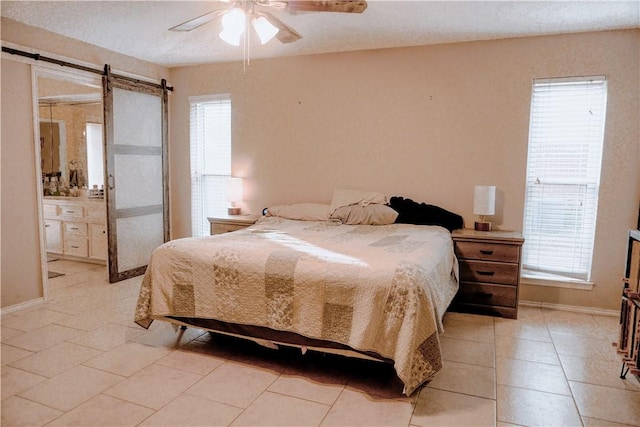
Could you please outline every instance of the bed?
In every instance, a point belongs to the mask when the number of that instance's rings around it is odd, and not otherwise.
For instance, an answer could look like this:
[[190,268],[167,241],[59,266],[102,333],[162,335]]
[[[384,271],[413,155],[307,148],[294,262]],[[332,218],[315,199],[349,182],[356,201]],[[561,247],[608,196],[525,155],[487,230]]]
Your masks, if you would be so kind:
[[391,362],[404,387],[405,394],[410,395],[423,383],[433,378],[442,365],[439,335],[442,331],[442,317],[458,289],[457,266],[450,231],[442,227],[406,224],[370,225],[348,225],[339,221],[301,220],[270,216],[245,229],[221,235],[178,239],[166,243],[154,251],[141,285],[135,318],[135,322],[147,329],[155,319],[248,338],[269,346],[283,344],[308,349],[332,352]]

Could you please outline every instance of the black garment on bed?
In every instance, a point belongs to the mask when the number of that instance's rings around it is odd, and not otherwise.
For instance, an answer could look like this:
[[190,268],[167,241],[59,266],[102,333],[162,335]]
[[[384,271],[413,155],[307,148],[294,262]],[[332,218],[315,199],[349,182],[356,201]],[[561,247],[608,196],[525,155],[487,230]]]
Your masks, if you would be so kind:
[[448,229],[450,231],[461,228],[463,228],[464,222],[461,216],[434,205],[416,202],[410,199],[397,196],[390,197],[389,206],[399,213],[395,223],[400,223],[420,225],[438,225]]

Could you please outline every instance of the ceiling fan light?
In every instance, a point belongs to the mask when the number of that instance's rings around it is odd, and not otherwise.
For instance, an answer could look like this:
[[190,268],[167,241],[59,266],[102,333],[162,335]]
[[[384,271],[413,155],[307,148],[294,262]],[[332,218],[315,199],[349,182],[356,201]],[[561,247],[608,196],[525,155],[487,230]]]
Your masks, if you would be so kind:
[[240,46],[240,39],[245,30],[246,22],[246,16],[244,11],[239,8],[234,8],[223,15],[222,20],[223,31],[219,33],[219,37],[224,41],[229,44],[236,46]]
[[226,42],[227,43],[234,46],[239,46],[242,33],[237,33],[226,29],[219,33],[219,38]]
[[240,8],[233,8],[224,14],[222,18],[222,26],[225,31],[230,31],[234,33],[241,34],[244,32],[246,23],[246,15],[244,11]]
[[260,17],[253,19],[253,26],[260,40],[263,45],[270,41],[279,31],[279,29],[268,21],[265,17],[261,16]]

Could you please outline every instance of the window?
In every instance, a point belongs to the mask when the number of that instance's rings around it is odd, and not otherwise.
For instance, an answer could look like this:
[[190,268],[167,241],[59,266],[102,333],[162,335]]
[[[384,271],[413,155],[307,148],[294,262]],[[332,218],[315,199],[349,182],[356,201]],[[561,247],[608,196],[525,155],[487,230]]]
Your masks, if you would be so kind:
[[559,281],[589,281],[590,277],[596,220],[606,109],[607,85],[604,77],[535,80],[533,84],[531,110],[525,197],[523,265],[526,274],[538,277],[549,277]]
[[99,188],[104,186],[104,167],[103,144],[103,128],[102,124],[96,123],[86,123],[86,130],[87,154],[88,186],[90,189],[96,184]]
[[209,235],[209,225],[207,217],[219,215],[226,213],[227,204],[226,195],[226,184],[231,172],[231,102],[228,95],[218,96],[190,97],[190,133],[192,232],[193,236]]

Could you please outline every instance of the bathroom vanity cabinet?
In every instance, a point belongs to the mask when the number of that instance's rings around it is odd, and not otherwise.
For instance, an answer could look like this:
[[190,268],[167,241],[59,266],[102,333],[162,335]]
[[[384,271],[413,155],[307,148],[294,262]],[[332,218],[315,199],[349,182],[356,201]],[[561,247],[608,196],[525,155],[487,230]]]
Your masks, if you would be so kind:
[[47,253],[75,259],[103,263],[107,260],[107,246],[106,207],[103,199],[91,199],[68,197],[44,197],[43,204]]

